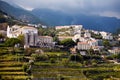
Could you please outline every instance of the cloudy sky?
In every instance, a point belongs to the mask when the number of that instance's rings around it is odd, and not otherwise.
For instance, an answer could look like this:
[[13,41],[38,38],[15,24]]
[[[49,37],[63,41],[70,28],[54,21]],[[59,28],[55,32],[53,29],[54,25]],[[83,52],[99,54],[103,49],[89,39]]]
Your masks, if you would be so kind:
[[2,1],[7,1],[7,2],[16,4],[28,10],[31,10],[35,8],[44,8],[56,10],[72,13],[77,13],[92,14],[111,17],[115,17],[120,19],[120,0],[4,0]]

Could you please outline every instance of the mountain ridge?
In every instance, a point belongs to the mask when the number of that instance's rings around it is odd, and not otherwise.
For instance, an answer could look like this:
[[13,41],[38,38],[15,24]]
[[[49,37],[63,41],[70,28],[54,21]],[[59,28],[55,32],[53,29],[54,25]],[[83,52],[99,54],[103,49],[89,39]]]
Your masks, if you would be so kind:
[[43,23],[40,19],[35,16],[28,11],[19,7],[15,7],[8,3],[0,0],[0,10],[8,14],[9,15],[13,16],[15,18],[20,20],[24,22],[33,23]]
[[89,15],[84,14],[80,14],[79,12],[79,14],[75,14],[74,16],[74,14],[70,14],[58,11],[56,11],[48,9],[36,9],[32,10],[32,13],[35,15],[40,18],[47,23],[49,23],[47,24],[51,26],[66,25],[72,25],[76,24],[80,25],[79,24],[83,25],[86,29],[90,29],[104,31],[102,30],[110,32],[115,32],[120,26],[120,19],[118,19],[114,17],[107,17],[95,15],[91,15],[87,14]]

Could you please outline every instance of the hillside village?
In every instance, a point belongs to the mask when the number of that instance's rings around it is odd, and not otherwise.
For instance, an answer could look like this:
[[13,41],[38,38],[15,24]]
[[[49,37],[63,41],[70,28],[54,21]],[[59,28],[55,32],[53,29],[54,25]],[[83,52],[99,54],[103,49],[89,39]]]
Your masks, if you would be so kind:
[[[115,34],[108,32],[102,31],[98,31],[86,29],[85,30],[84,25],[72,25],[60,26],[50,27],[40,24],[26,24],[26,23],[15,20],[14,20],[7,15],[3,15],[6,20],[5,22],[0,23],[0,79],[7,80],[31,80],[29,79],[36,80],[42,79],[53,80],[66,80],[70,79],[81,80],[86,80],[90,79],[95,80],[102,79],[100,80],[107,79],[117,79],[119,80],[120,76],[119,74],[118,76],[119,71],[120,59],[120,34]],[[7,18],[9,17],[10,19]]]
[[[104,53],[107,56],[114,54],[119,54],[120,52],[120,34],[117,35],[119,36],[115,36],[111,33],[103,31],[99,31],[91,30],[84,29],[83,25],[78,25],[60,26],[56,26],[54,30],[56,33],[53,37],[48,35],[44,36],[43,36],[37,33],[39,33],[39,29],[37,25],[28,24],[28,26],[22,26],[18,25],[8,26],[6,30],[8,31],[1,30],[0,32],[2,36],[3,35],[9,38],[17,38],[21,35],[23,35],[24,39],[23,41],[24,43],[24,48],[37,47],[42,48],[46,48],[55,49],[56,47],[61,48],[61,45],[63,49],[65,46],[61,44],[56,44],[63,41],[66,39],[70,39],[76,44],[71,46],[70,46],[68,50],[66,51],[70,51],[72,53],[80,53],[82,55],[86,55],[89,53],[86,51],[91,50],[92,50],[95,52],[93,53],[100,54],[102,57]],[[20,44],[16,44],[13,46],[20,47]],[[58,41],[54,40],[53,40],[57,35]],[[1,41],[7,39],[2,39],[2,37],[1,36]],[[44,26],[43,26],[43,28],[48,28]],[[68,43],[67,45],[69,45]]]
[[85,55],[87,50],[92,49],[95,51],[102,52],[104,50],[105,53],[109,55],[115,54],[119,54],[120,52],[119,40],[120,38],[118,34],[117,38],[111,33],[103,31],[87,30],[86,31],[83,27],[83,25],[72,25],[68,26],[57,26],[56,29],[57,30],[60,32],[57,34],[59,38],[59,40],[63,40],[69,38],[70,38],[77,44],[73,47],[73,51],[71,52],[76,53],[76,50],[78,50]]
[[0,80],[120,80],[120,23],[119,6],[120,0],[101,1],[103,0],[98,1],[92,0],[63,0],[56,1],[52,0],[34,0],[36,1],[30,0],[0,0]]

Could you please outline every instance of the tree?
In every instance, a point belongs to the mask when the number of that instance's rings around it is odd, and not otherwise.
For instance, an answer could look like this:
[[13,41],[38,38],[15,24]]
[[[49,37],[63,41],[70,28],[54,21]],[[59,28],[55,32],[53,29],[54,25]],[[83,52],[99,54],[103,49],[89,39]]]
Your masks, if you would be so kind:
[[13,47],[13,55],[15,51],[14,47],[15,45],[16,44],[20,43],[20,40],[16,38],[9,38],[5,41],[5,45],[8,47]]
[[5,37],[1,34],[0,35],[0,39],[3,38]]
[[72,54],[71,56],[70,54],[69,60],[72,61],[82,62],[83,61],[83,57],[77,54]]
[[24,46],[24,35],[19,35],[18,38],[20,41],[21,46]]
[[111,46],[109,41],[107,40],[103,40],[103,45],[107,48]]
[[44,36],[49,36],[54,37],[56,34],[55,28],[51,28],[51,27],[44,28],[40,27],[38,30],[39,35]]
[[5,38],[6,37],[2,34],[0,34],[0,42],[3,42]]
[[75,42],[71,39],[65,39],[61,41],[60,44],[67,48],[73,47],[75,44]]
[[14,47],[16,43],[17,44],[20,43],[20,40],[16,38],[8,38],[5,42],[6,46],[10,47]]
[[53,42],[54,40],[58,45],[60,42],[58,38],[58,36],[54,36],[53,38]]
[[117,54],[116,58],[120,60],[120,53],[118,54]]
[[94,34],[92,31],[91,33],[91,37],[95,38],[96,39],[102,39],[102,38],[101,34]]

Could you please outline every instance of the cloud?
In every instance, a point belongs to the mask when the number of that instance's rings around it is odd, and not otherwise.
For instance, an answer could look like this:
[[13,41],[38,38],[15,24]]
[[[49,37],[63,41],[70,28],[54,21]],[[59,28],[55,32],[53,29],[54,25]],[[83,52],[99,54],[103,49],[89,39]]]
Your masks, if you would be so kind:
[[119,10],[120,5],[118,4],[120,4],[120,0],[2,0],[4,1],[11,2],[16,4],[26,9],[31,9],[29,10],[36,8],[45,8],[49,9],[58,10],[71,13],[84,13],[84,14],[86,13],[99,15],[106,16],[115,17],[120,18],[120,8]]

